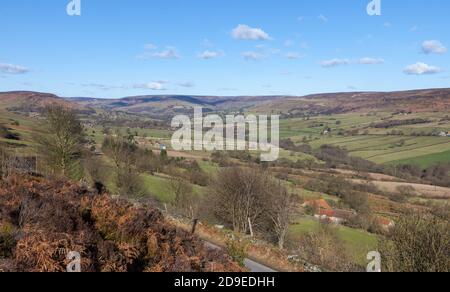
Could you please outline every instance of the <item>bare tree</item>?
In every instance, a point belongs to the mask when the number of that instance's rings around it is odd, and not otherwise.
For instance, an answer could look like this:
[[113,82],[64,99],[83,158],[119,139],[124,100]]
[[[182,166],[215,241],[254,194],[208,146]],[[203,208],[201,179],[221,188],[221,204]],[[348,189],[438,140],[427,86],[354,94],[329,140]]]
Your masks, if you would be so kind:
[[212,188],[212,200],[214,200],[214,210],[217,217],[225,223],[230,225],[234,231],[245,233],[249,230],[249,221],[252,222],[254,230],[261,224],[264,219],[265,205],[265,200],[267,199],[270,181],[268,173],[257,169],[253,169],[237,167],[221,170]]
[[268,217],[273,225],[273,229],[277,237],[278,246],[281,250],[284,249],[285,241],[287,236],[293,213],[294,213],[297,200],[296,201],[296,196],[288,192],[288,190],[282,185],[281,181],[276,182],[273,186],[277,188],[272,188],[267,204],[266,208]]
[[35,159],[28,158],[26,157],[22,157],[7,149],[0,146],[0,178],[6,178],[14,174],[29,174],[34,172],[35,170],[36,163]]
[[103,152],[113,160],[116,171],[116,185],[119,190],[121,195],[135,196],[141,194],[143,189],[142,182],[137,166],[138,154],[138,148],[134,141],[118,136],[109,136],[104,139],[102,147]]
[[65,176],[74,176],[79,169],[79,165],[83,143],[83,139],[84,133],[82,124],[73,110],[57,105],[53,105],[48,107],[44,110],[45,124],[45,134],[36,136],[36,141],[39,146],[38,148],[40,155],[44,160],[52,173]]
[[197,219],[198,209],[198,204],[195,203],[193,188],[189,183],[180,178],[172,178],[170,182],[170,187],[175,196],[175,200],[174,200],[173,204],[177,211],[182,213],[183,215],[188,216],[192,219]]
[[7,150],[0,146],[0,178],[5,178],[11,175],[12,170],[14,166],[14,164],[10,154],[7,151]]
[[106,179],[107,167],[101,158],[88,151],[87,150],[85,154],[83,157],[83,166],[85,170],[85,177],[89,177],[91,182],[95,184],[96,183],[102,183],[107,180]]
[[344,244],[337,234],[336,230],[334,227],[327,225],[320,225],[320,228],[316,231],[308,233],[301,238],[299,242],[299,246],[298,250],[302,258],[311,263],[330,271],[339,271],[344,272],[357,270],[345,248]]

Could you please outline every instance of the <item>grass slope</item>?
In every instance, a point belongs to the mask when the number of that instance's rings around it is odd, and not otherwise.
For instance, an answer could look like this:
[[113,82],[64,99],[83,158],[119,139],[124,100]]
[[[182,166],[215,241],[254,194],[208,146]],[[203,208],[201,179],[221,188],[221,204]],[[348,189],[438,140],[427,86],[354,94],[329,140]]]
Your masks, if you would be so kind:
[[[355,262],[361,265],[365,265],[367,263],[366,259],[367,253],[377,249],[378,241],[377,236],[364,231],[350,228],[343,226],[337,226],[337,232],[339,237],[343,242],[348,253],[354,258]],[[321,224],[316,220],[308,218],[302,218],[296,221],[299,224],[291,225],[289,237],[292,240],[297,240],[307,233],[313,232],[318,230]]]

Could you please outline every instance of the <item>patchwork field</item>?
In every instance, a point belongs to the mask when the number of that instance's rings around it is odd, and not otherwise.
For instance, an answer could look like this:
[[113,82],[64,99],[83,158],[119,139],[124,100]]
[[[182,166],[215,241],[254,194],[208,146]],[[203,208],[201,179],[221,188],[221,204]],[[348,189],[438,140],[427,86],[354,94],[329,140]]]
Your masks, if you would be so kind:
[[[281,139],[291,138],[296,143],[306,143],[315,149],[325,144],[337,146],[346,149],[354,156],[360,157],[381,164],[395,164],[404,163],[415,164],[426,167],[442,162],[450,162],[450,137],[440,137],[438,133],[450,131],[450,123],[444,113],[425,113],[406,115],[395,115],[391,113],[375,113],[363,114],[351,113],[347,114],[281,120]],[[408,125],[395,125],[407,122]],[[385,123],[385,127],[379,125]]]
[[391,162],[394,164],[414,164],[424,168],[428,167],[441,162],[450,161],[450,151],[446,151],[444,152],[429,154],[412,158],[399,160]]

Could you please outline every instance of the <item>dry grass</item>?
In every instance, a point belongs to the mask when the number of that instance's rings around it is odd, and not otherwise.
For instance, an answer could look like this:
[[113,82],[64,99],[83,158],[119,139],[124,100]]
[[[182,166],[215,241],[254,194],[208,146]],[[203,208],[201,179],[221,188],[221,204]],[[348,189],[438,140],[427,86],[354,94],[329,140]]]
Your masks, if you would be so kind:
[[[418,196],[430,199],[450,199],[450,188],[440,187],[429,185],[410,183],[397,182],[375,181],[371,181],[373,184],[382,190],[389,193],[398,193],[398,188],[404,186],[411,186],[416,192]],[[353,182],[360,183],[365,183],[360,180],[352,180]]]
[[207,250],[202,241],[168,223],[159,211],[150,206],[138,207],[124,201],[114,200],[106,195],[100,196],[69,182],[56,180],[52,181],[36,178],[12,177],[6,181],[0,183],[0,225],[13,226],[15,245],[10,249],[12,255],[0,261],[0,271],[64,272],[69,261],[66,256],[71,250],[81,253],[82,272],[179,272],[222,271],[237,272],[242,270],[230,257],[222,252]]

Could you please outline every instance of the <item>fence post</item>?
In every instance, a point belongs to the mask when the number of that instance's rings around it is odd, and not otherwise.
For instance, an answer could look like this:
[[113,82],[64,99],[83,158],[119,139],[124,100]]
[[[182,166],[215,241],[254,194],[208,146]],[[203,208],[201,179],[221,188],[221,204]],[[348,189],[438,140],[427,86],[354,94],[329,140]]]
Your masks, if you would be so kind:
[[248,217],[248,220],[250,232],[251,237],[253,237],[254,236],[253,229],[251,221],[251,219],[252,218]]
[[198,223],[198,219],[194,219],[193,222],[193,224],[191,233],[194,234],[195,234],[196,228]]

